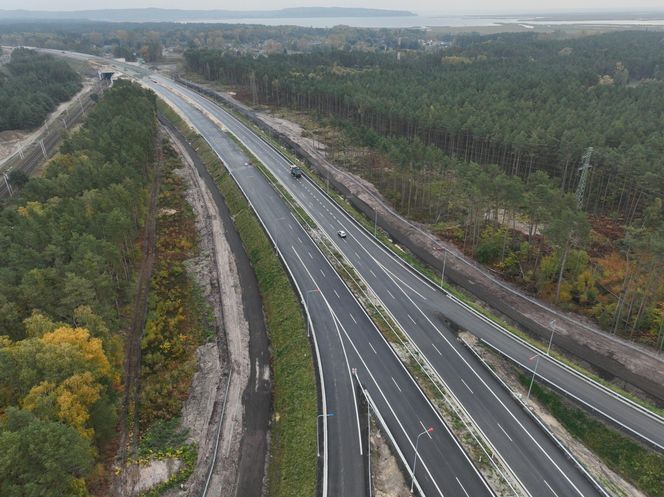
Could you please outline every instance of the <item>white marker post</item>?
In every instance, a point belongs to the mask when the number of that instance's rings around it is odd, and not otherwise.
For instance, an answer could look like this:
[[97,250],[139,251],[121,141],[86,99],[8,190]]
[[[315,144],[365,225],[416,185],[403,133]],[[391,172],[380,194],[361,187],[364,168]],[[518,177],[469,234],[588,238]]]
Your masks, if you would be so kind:
[[319,432],[319,421],[321,417],[333,417],[335,413],[331,412],[327,412],[329,413],[319,414],[317,417],[317,457],[320,457]]

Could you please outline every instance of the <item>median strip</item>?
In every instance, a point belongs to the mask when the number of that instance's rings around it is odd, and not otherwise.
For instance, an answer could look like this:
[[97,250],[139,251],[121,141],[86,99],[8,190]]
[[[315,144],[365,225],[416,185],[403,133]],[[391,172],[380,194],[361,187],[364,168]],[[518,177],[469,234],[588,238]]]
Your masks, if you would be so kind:
[[[255,117],[248,117],[239,111],[230,103],[217,94],[205,93],[211,96],[228,112],[248,126],[279,153],[302,169],[310,180],[340,208],[357,223],[363,227],[367,233],[373,233],[378,242],[393,255],[399,258],[433,285],[441,288],[453,295],[464,305],[479,313],[497,327],[534,347],[543,351],[547,349],[547,345],[538,341],[526,333],[509,324],[479,304],[474,299],[447,282],[442,282],[439,272],[435,271],[408,252],[406,252],[387,235],[381,228],[376,226],[375,220],[369,219],[352,205],[346,198],[329,188],[329,181],[321,177],[307,165],[306,161],[301,161],[255,122]],[[565,367],[571,368],[591,382],[595,383],[601,388],[607,388],[624,399],[629,403],[633,403],[659,417],[664,417],[664,411],[648,402],[605,380],[562,355],[551,351],[551,355]],[[184,80],[179,81],[200,93],[201,87]]]

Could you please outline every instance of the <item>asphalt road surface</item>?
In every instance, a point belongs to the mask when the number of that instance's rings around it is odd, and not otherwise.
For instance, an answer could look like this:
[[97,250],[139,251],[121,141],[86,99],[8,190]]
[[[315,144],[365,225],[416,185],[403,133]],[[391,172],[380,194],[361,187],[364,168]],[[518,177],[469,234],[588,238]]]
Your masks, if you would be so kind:
[[[664,451],[664,419],[654,414],[641,406],[580,374],[567,365],[547,357],[542,357],[537,373],[539,377],[561,392],[583,404],[590,410],[603,417],[658,450]],[[440,294],[435,304],[439,310],[445,310],[445,316],[463,328],[470,330],[491,346],[525,368],[532,371],[533,365],[532,359],[539,351],[493,323],[463,303],[439,290],[438,285],[426,281],[409,268],[401,261],[385,250],[386,255],[408,271],[406,277],[416,289],[423,284]],[[371,247],[372,243],[378,250],[381,246],[363,230],[359,230],[360,244],[364,247]],[[450,311],[449,303],[440,296],[445,296],[463,312]],[[355,225],[354,221],[339,210],[345,222]]]
[[[479,315],[422,278],[381,246],[320,191],[313,183],[304,178],[306,185],[302,188],[288,188],[323,229],[335,239],[334,233],[342,228],[349,233],[348,243],[338,245],[373,289],[378,293],[386,307],[392,311],[394,292],[387,292],[384,287],[390,288],[398,287],[417,290],[409,304],[411,314],[422,314],[421,318],[430,326],[442,317],[453,322],[476,335],[501,352],[531,371],[534,367],[533,349],[517,340],[510,334],[502,332],[485,318]],[[588,381],[581,375],[542,355],[538,367],[537,374],[551,385],[582,403],[595,412],[607,418],[652,446],[664,452],[664,424],[661,417],[655,416],[645,409],[626,400],[608,389]],[[283,181],[284,173],[288,171],[289,162],[276,151],[236,119],[198,94],[201,104],[218,108],[214,115],[232,131],[240,136],[243,142],[268,166],[275,176]],[[420,348],[435,366],[436,360],[431,345],[431,332]],[[410,334],[412,324],[405,314],[395,315]],[[169,80],[163,79],[170,84],[176,84]]]

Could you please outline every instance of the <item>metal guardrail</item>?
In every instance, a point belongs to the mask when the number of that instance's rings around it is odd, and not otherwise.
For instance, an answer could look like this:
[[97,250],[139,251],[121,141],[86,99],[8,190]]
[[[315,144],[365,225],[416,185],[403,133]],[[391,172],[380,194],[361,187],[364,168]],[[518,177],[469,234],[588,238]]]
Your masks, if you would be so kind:
[[[358,299],[358,298],[354,293],[354,292],[349,289],[348,289],[350,293],[356,301],[358,305],[364,311],[370,321],[372,319],[367,313],[362,304]],[[437,414],[438,417],[441,422],[446,428],[451,437],[456,440],[456,439],[450,430],[445,421],[441,418],[439,414]],[[291,210],[295,210],[296,214],[298,212],[297,211],[291,203],[285,198],[281,194],[277,188],[277,194],[279,194],[286,203],[290,206]],[[241,142],[243,146],[249,150],[252,148],[246,143],[238,136],[236,134],[236,138]],[[321,252],[323,256],[327,259],[330,264],[328,257],[324,254],[321,248],[316,241],[312,239],[312,240]],[[475,468],[479,477],[484,481],[487,486],[488,490],[490,488],[486,482],[486,481],[479,471]],[[467,453],[457,441],[458,446],[466,456],[468,459],[468,454]],[[307,216],[308,214],[311,218],[311,215],[305,205],[300,206],[307,212]],[[282,153],[277,150],[270,144],[267,145],[269,146],[282,156],[284,155]],[[489,458],[494,465],[497,464],[495,463],[497,462],[490,457]],[[201,110],[197,104],[193,103],[192,104],[192,105],[200,110]],[[514,490],[513,486],[510,484],[508,480],[505,480],[510,487]],[[305,232],[310,239],[311,237],[311,236],[305,228]],[[497,452],[493,446],[489,443],[491,447],[491,449],[497,453]],[[437,413],[437,411],[430,402],[430,404],[433,410]],[[471,429],[471,433],[476,440],[478,440],[477,439],[475,435]],[[428,374],[425,368],[420,365],[425,373]],[[485,435],[481,438],[488,441],[488,440]],[[230,114],[229,115],[230,117],[237,120],[237,118],[236,118]],[[282,183],[282,184],[288,191],[288,187],[286,185]],[[484,446],[478,441],[479,445],[484,449]],[[504,479],[505,477],[498,469],[498,471]],[[426,399],[426,395],[421,390],[422,394]],[[418,358],[413,355],[412,356],[416,361],[417,359]],[[477,429],[480,433],[482,433],[478,426]],[[268,182],[272,183],[272,182],[268,177]],[[303,218],[302,220],[306,225],[306,222]],[[420,492],[423,496],[423,494],[420,488]],[[522,488],[526,488],[522,485],[521,483]],[[301,225],[300,220],[298,220],[298,221]],[[233,176],[232,172],[230,176]],[[406,367],[403,365],[402,363],[402,367]],[[401,450],[398,448],[397,446],[397,450]],[[327,237],[330,242],[329,237]],[[242,190],[242,187],[239,188]],[[345,282],[344,285],[346,285],[347,286]],[[463,420],[463,416],[461,416],[462,418]],[[178,93],[177,90],[176,93]],[[333,267],[332,264],[331,267]],[[246,193],[245,196],[246,198]],[[250,204],[251,206],[251,201]],[[395,356],[396,358],[396,353]],[[469,460],[470,463],[470,458]],[[517,480],[518,482],[518,477]],[[419,489],[419,484],[418,487]]]
[[409,464],[389,428],[368,391],[362,387],[359,378],[355,377],[366,400],[369,407],[383,432],[385,433],[393,449],[397,452],[403,468],[406,468],[405,472],[413,479],[414,487],[417,488],[418,495],[425,497],[425,495],[421,487],[417,478],[413,472]]
[[[567,321],[572,322],[592,332],[608,336],[603,332],[595,329],[553,309],[549,306],[529,297],[521,292],[510,287],[485,271],[444,247],[433,236],[402,217],[383,201],[377,197],[348,173],[329,163],[335,171],[350,178],[375,200],[391,215],[407,223],[412,228],[437,242],[435,243],[450,256],[479,271],[503,288],[519,296]],[[326,192],[314,181],[311,181],[312,185],[319,190],[343,212],[349,220],[355,224],[378,243],[382,248],[434,287],[453,297],[436,283],[418,269],[403,259],[350,215]],[[557,365],[571,372],[583,380],[646,415],[664,424],[664,418],[633,401],[625,396],[611,390],[587,375],[574,371],[561,361],[553,358]],[[245,115],[246,110],[238,107],[232,102],[216,92],[203,87],[185,79],[177,77],[177,81],[198,92],[207,95],[232,107],[246,118],[253,121],[257,119],[255,115]],[[499,324],[481,315],[483,319],[499,331],[521,341],[519,337],[504,328]],[[630,342],[620,341],[625,346],[659,359],[657,354]],[[474,309],[458,299],[454,299],[462,306],[471,312],[478,314]],[[276,152],[289,160],[284,154],[270,143],[265,142]],[[615,337],[607,336],[610,338],[619,341]]]

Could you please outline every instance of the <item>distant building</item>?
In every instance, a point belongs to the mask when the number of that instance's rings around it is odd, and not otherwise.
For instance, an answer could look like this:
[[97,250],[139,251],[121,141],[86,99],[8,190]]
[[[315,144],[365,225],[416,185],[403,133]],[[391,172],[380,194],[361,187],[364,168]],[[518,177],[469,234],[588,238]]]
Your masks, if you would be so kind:
[[98,76],[100,80],[112,80],[115,73],[114,69],[108,66],[102,66],[98,71]]

